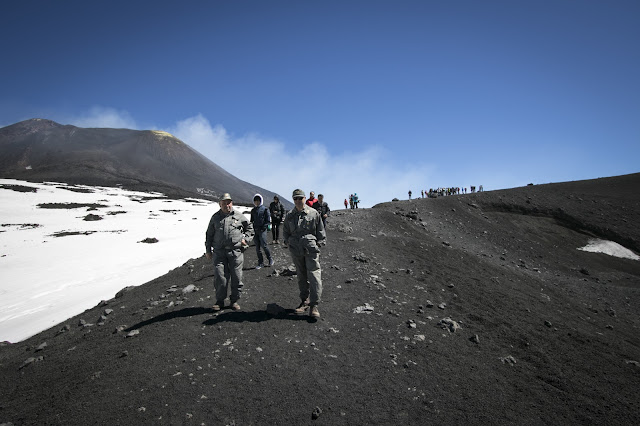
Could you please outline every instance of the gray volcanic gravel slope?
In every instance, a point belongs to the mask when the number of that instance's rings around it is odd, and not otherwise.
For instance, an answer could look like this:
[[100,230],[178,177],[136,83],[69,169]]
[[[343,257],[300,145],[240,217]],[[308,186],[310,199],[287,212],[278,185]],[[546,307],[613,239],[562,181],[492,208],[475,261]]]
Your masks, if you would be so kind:
[[187,261],[184,265],[140,287],[122,290],[116,297],[26,341],[0,347],[0,423],[27,424],[402,424],[640,424],[640,314],[640,262],[576,250],[595,237],[607,237],[638,251],[639,174],[613,178],[535,186],[475,194],[380,204],[372,209],[334,211],[328,226],[329,243],[322,253],[324,292],[319,322],[292,313],[298,302],[296,280],[287,268],[291,263],[284,248],[272,245],[277,267],[254,270],[255,250],[247,250],[242,311],[213,312],[212,266],[203,257]]

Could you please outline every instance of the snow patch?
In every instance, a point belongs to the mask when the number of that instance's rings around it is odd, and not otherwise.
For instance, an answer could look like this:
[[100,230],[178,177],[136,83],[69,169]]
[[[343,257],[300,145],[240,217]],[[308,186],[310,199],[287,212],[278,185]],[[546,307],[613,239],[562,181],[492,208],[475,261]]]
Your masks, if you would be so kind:
[[[208,200],[185,199],[181,200],[168,199],[163,194],[128,191],[117,188],[76,186],[59,183],[37,183],[8,179],[0,179],[0,185],[36,188],[37,192],[19,192],[0,186],[0,304],[0,341],[18,342],[95,306],[102,300],[111,299],[123,287],[140,285],[166,273],[190,259],[203,256],[205,233],[211,215],[219,209],[218,203]],[[100,204],[93,213],[102,217],[101,221],[85,221],[87,205]],[[156,244],[138,244],[146,238],[157,238]],[[54,205],[58,208],[40,208],[44,204]],[[237,210],[244,211],[248,207],[236,206]]]
[[636,260],[640,260],[640,257],[630,250],[624,247],[617,243],[611,241],[598,239],[590,239],[587,245],[577,249],[583,251],[607,254],[616,257],[629,259]]

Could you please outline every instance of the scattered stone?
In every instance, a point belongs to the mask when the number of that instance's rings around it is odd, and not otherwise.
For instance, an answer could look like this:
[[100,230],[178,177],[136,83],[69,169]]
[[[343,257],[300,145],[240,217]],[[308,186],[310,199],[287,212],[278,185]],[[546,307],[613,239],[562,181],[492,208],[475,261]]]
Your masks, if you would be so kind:
[[551,326],[552,328],[552,323],[550,321],[546,321],[545,320],[544,325],[550,328]]
[[332,327],[328,329],[328,332],[337,333],[339,333],[339,330],[335,328]]
[[461,329],[461,327],[458,322],[455,321],[448,317],[443,319],[439,322],[439,324],[443,329],[447,329],[451,332],[455,332],[460,329]]
[[416,328],[417,326],[417,325],[414,320],[409,320],[405,323],[407,324],[409,328]]
[[363,253],[361,252],[355,252],[352,256],[354,260],[364,263],[368,263],[371,259]]
[[64,333],[70,330],[71,328],[69,324],[67,324],[61,328],[56,334],[57,335],[63,334]]
[[35,352],[38,352],[43,350],[47,347],[47,343],[45,342],[41,344],[37,347],[36,346]]
[[365,303],[364,305],[354,308],[353,313],[359,314],[361,313],[365,313],[369,314],[374,311],[374,307],[368,303]]
[[44,360],[44,357],[42,356],[38,356],[40,357],[30,357],[26,359],[23,363],[18,369],[20,370],[36,362],[38,362]]
[[195,285],[191,284],[182,289],[182,293],[185,294],[186,294],[198,291],[199,290]]
[[449,247],[452,245],[447,241],[443,241],[442,244],[447,247]]
[[151,238],[148,237],[144,239],[138,242],[141,243],[145,243],[149,244],[158,243],[159,241],[156,237]]
[[82,219],[85,221],[98,221],[103,219],[102,216],[92,214],[88,214]]
[[442,302],[444,303],[439,304],[438,307],[439,309],[444,310],[446,307],[446,303]]
[[294,265],[290,265],[282,268],[274,272],[274,275],[277,271],[277,275],[284,276],[293,276],[297,275],[297,271]]
[[426,340],[426,336],[421,334],[417,335],[414,335],[414,340],[420,342],[424,342]]
[[585,268],[581,268],[580,270],[580,274],[581,273],[588,276],[589,274],[590,276],[590,272]]
[[425,306],[428,308],[433,308],[434,304],[434,303],[429,300],[428,299],[425,303]]
[[349,234],[353,232],[353,228],[350,226],[348,226],[343,223],[339,223],[337,227],[338,231]]
[[316,406],[312,414],[312,419],[315,420],[319,418],[322,413],[322,412],[321,408]]
[[476,334],[469,338],[470,341],[474,343],[479,344],[480,340],[478,335]]
[[127,357],[129,354],[127,350],[126,350],[122,352],[120,356],[120,358]]
[[516,360],[515,359],[512,355],[507,355],[509,356],[499,358],[502,363],[506,363],[512,366],[516,364]]
[[625,360],[625,363],[628,364],[634,365],[636,367],[640,367],[640,363],[638,361],[630,360]]
[[82,326],[86,325],[86,321],[84,319],[80,319],[78,325],[78,326]]
[[107,316],[111,314],[112,312],[113,314],[113,309],[105,309],[103,313],[104,316]]
[[140,334],[140,331],[136,329],[134,330],[133,330],[126,335],[127,338],[136,336],[136,335]]

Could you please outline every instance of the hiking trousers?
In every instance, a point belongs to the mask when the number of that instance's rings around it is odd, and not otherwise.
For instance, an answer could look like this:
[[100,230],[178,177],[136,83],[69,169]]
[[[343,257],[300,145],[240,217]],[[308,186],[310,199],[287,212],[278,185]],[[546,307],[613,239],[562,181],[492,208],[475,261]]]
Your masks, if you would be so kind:
[[214,285],[216,296],[216,301],[223,301],[227,298],[229,284],[231,288],[230,302],[233,303],[240,299],[243,286],[242,279],[243,253],[241,249],[222,249],[214,251]]
[[261,250],[264,250],[268,261],[271,262],[272,256],[269,248],[267,242],[267,233],[266,228],[263,232],[256,231],[254,237],[254,241],[259,265],[263,265],[263,256]]
[[319,259],[319,253],[314,253],[301,255],[297,254],[290,250],[292,259],[296,268],[298,281],[300,299],[303,301],[309,298],[311,307],[317,305],[321,300],[322,291],[321,270]]

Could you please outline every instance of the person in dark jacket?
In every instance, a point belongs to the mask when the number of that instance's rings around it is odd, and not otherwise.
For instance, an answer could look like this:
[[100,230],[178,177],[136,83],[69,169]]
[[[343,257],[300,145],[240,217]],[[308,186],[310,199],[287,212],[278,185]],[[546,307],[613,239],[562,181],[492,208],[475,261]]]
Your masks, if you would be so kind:
[[324,203],[324,198],[323,194],[319,194],[318,197],[317,201],[314,203],[313,207],[319,212],[325,229],[326,229],[326,222],[329,212],[330,214],[330,209],[327,203],[325,201]]
[[284,206],[280,201],[278,196],[274,196],[274,200],[270,203],[269,210],[271,216],[272,226],[272,236],[274,243],[279,244],[280,242],[280,227],[285,215],[285,210]]
[[253,229],[251,224],[243,214],[233,209],[233,203],[230,195],[225,193],[219,202],[220,209],[213,214],[207,227],[205,244],[206,256],[209,260],[213,259],[214,267],[214,284],[216,296],[216,303],[212,307],[214,311],[220,311],[224,306],[224,302],[227,296],[229,283],[231,287],[230,301],[232,309],[237,311],[241,309],[238,303],[243,287],[242,279],[243,253],[248,246],[246,241],[253,236]]
[[264,267],[262,251],[263,249],[265,253],[268,261],[268,266],[274,266],[274,261],[267,244],[267,231],[271,224],[271,219],[269,211],[263,204],[263,197],[259,194],[255,194],[253,201],[255,206],[251,211],[251,221],[255,232],[254,239],[258,260],[258,264],[255,269],[260,269]]

